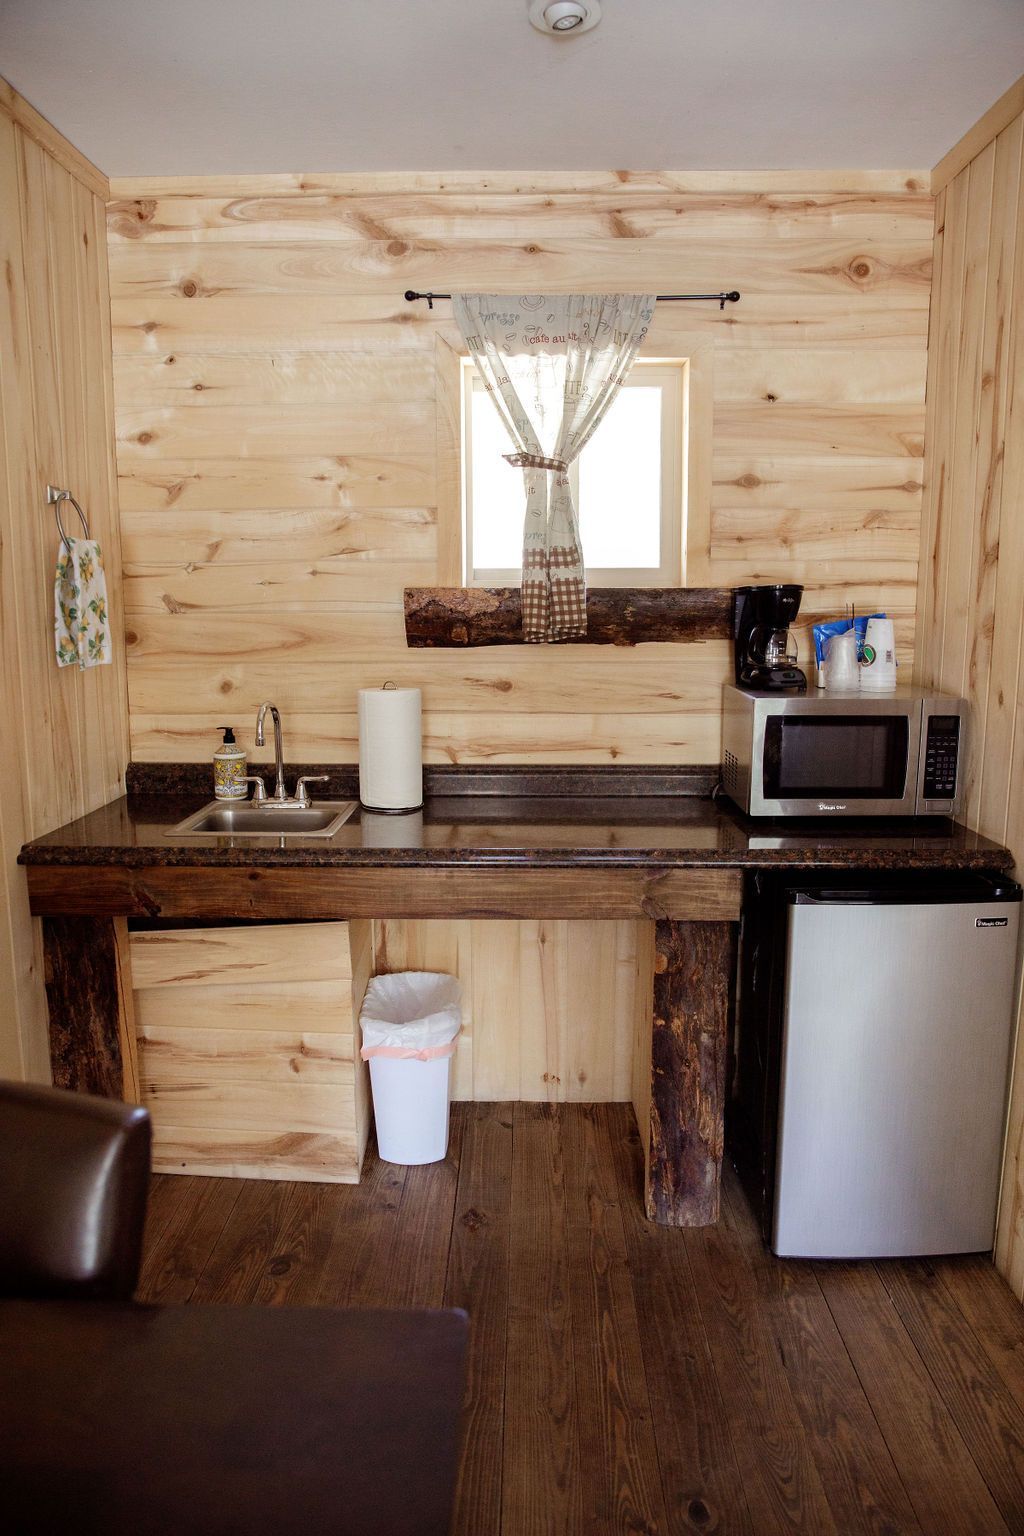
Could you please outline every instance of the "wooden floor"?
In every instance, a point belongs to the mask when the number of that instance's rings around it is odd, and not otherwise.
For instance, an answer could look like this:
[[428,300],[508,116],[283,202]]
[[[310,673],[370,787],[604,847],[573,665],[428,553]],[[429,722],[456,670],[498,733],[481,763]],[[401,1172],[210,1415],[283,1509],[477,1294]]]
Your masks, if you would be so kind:
[[640,1149],[629,1107],[464,1104],[453,1107],[452,1146],[446,1162],[405,1171],[370,1157],[360,1187],[163,1176],[154,1180],[141,1298],[148,1300],[358,1306],[463,1306],[473,1319],[465,1451],[454,1529],[461,1536],[561,1536],[565,1533],[836,1533],[1024,1533],[1024,1312],[986,1259],[843,1264],[780,1262],[765,1253],[736,1180],[728,1180],[723,1220],[717,1228],[675,1233],[648,1225],[639,1208]]

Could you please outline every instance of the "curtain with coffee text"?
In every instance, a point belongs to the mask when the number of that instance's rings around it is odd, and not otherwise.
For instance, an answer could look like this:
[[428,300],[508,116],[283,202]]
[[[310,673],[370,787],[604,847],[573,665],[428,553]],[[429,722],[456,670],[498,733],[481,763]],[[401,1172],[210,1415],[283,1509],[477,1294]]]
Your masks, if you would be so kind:
[[650,325],[655,303],[654,295],[621,294],[504,296],[478,294],[453,296],[454,316],[491,398],[517,449],[505,459],[523,471],[526,497],[522,583],[523,640],[530,642],[553,642],[586,636],[586,593],[584,563],[568,470],[605,416],[626,377]]

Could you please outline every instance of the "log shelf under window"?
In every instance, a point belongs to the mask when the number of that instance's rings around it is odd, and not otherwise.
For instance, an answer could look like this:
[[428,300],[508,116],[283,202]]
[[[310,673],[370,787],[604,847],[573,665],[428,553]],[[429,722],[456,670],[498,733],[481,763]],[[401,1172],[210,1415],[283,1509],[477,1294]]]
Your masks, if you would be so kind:
[[[587,637],[562,643],[631,646],[646,642],[692,642],[731,637],[733,591],[720,588],[593,588],[587,591]],[[519,588],[457,588],[429,587],[404,589],[406,641],[410,648],[455,648],[523,644],[521,598]]]

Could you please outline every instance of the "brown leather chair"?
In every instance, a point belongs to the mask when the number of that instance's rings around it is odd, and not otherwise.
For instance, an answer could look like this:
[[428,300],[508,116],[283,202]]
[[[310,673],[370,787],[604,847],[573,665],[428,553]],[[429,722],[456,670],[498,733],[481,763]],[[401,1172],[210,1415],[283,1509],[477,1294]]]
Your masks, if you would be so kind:
[[124,1301],[130,1298],[138,1281],[150,1165],[151,1119],[144,1109],[96,1097],[31,1085],[0,1082],[0,1296],[27,1298],[57,1297]]

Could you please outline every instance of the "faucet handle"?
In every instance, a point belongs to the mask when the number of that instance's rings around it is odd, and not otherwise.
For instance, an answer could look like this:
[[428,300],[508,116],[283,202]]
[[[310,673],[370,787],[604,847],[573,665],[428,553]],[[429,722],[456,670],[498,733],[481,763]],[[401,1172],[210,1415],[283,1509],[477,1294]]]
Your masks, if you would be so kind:
[[253,784],[255,786],[252,798],[254,804],[261,804],[266,802],[267,798],[265,783],[261,776],[246,776],[244,782]]
[[309,775],[299,777],[296,786],[295,798],[299,805],[307,807],[311,804],[310,799],[306,786],[311,783],[320,782],[328,782],[330,775],[323,774],[319,775]]

